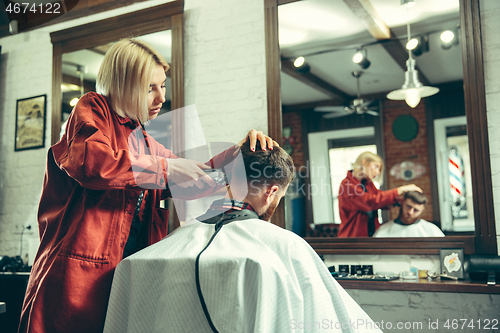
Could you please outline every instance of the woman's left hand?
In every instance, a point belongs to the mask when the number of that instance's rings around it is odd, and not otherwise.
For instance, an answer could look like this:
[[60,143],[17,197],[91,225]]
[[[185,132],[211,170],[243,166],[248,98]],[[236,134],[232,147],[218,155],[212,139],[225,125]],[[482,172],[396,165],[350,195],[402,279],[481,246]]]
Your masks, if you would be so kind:
[[262,131],[258,131],[253,129],[245,136],[246,137],[239,142],[238,141],[238,145],[240,148],[242,144],[248,140],[250,140],[250,150],[255,151],[257,140],[260,142],[261,149],[264,150],[268,149],[273,150],[274,145],[279,147],[279,144],[270,137],[266,135],[264,135]]

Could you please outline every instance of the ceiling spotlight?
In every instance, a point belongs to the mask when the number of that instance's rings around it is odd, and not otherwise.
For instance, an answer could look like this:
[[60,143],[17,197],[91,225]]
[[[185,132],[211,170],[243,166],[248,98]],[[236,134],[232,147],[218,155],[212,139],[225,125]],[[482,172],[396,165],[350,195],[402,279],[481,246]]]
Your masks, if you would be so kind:
[[9,33],[12,34],[17,34],[18,32],[18,21],[16,20],[12,20],[9,24]]
[[297,67],[298,67],[302,66],[305,62],[305,58],[301,56],[297,58],[296,58],[294,62],[294,66]]
[[454,38],[455,36],[453,32],[449,30],[448,30],[441,33],[440,38],[442,42],[447,43],[451,42]]
[[456,33],[450,30],[445,30],[447,31],[442,32],[440,36],[440,38],[442,42],[441,47],[446,50],[450,49],[453,45],[458,45],[458,38],[456,38]]
[[407,42],[406,47],[407,49],[412,51],[413,55],[418,56],[419,56],[423,53],[429,51],[429,45],[428,36],[421,36],[412,38]]
[[305,58],[301,56],[301,57],[296,58],[294,62],[295,70],[296,72],[301,73],[308,73],[310,70],[310,66],[305,62]]
[[77,103],[79,99],[80,98],[73,98],[69,103],[70,106],[74,107]]
[[406,45],[407,50],[413,50],[418,46],[419,42],[420,41],[416,38],[413,38],[409,40]]
[[353,56],[352,61],[357,64],[363,69],[367,69],[370,65],[371,64],[369,60],[367,58],[367,54],[366,49],[358,49],[354,55]]

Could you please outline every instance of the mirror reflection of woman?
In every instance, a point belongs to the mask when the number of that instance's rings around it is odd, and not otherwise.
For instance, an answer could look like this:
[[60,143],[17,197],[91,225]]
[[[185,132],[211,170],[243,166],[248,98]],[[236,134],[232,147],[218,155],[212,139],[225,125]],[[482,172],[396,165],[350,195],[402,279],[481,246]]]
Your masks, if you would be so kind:
[[414,191],[423,192],[416,184],[404,185],[397,188],[385,191],[377,189],[373,181],[379,178],[384,167],[382,159],[379,155],[366,151],[359,155],[353,165],[353,170],[348,171],[346,178],[342,181],[339,190],[339,211],[341,222],[338,233],[338,237],[371,237],[380,225],[378,218],[378,209],[382,209],[389,208],[400,200],[400,196],[409,191]]

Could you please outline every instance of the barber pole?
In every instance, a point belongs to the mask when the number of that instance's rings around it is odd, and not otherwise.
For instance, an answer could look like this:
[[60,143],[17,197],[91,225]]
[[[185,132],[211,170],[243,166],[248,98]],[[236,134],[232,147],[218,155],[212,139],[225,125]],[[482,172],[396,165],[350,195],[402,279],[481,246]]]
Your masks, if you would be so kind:
[[459,153],[457,147],[451,147],[449,152],[448,161],[449,176],[450,186],[450,192],[452,199],[452,206],[456,209],[453,209],[454,216],[457,217],[455,214],[458,207],[458,211],[465,203],[465,188],[464,165],[463,161]]

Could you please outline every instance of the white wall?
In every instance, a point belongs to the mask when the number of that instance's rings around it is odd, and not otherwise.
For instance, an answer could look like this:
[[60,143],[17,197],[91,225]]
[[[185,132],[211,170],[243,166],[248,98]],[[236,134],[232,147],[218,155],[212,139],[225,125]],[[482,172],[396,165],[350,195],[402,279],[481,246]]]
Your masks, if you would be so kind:
[[[50,32],[64,29],[171,1],[167,0],[151,0],[115,10],[0,39],[2,47],[0,77],[0,255],[19,256],[20,246],[20,234],[15,234],[16,229],[30,224],[32,229],[25,232],[23,246],[23,259],[29,251],[31,263],[37,246],[37,231],[36,212],[41,190],[51,130],[52,45],[50,41]],[[186,105],[195,104],[200,115],[208,141],[223,140],[237,142],[252,128],[267,131],[264,5],[263,0],[185,0],[185,75]],[[47,94],[48,115],[46,121],[46,148],[14,153],[15,120],[16,100],[42,94]]]
[[491,163],[492,179],[496,226],[498,252],[500,255],[500,152],[500,131],[497,129],[500,128],[500,39],[497,34],[500,28],[500,1],[482,0],[480,2],[481,11],[483,47],[484,52],[483,55],[486,90],[486,100]]
[[208,141],[224,141],[237,142],[242,139],[244,134],[252,129],[267,131],[267,107],[265,49],[264,0],[246,0],[242,1],[226,0],[187,0],[185,6],[185,32],[184,36],[185,50],[185,105],[196,104]]

